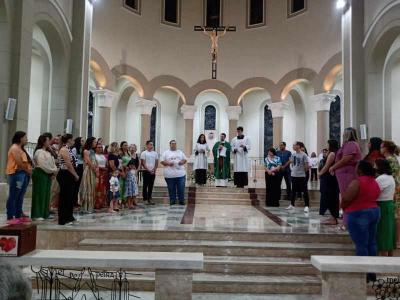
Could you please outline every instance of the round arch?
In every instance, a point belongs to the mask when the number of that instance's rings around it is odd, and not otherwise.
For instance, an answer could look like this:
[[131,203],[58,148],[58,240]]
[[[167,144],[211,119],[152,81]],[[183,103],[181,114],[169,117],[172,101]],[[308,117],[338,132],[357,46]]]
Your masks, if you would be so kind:
[[194,85],[191,89],[191,95],[190,100],[188,104],[194,104],[195,101],[198,96],[202,93],[208,91],[215,91],[225,96],[228,101],[229,105],[233,105],[232,106],[236,105],[235,100],[232,95],[232,89],[229,85],[224,82],[217,80],[210,80],[212,79],[208,80],[201,81]]
[[293,70],[292,70],[282,77],[277,84],[277,88],[280,92],[279,96],[281,100],[284,100],[290,90],[297,84],[304,82],[309,82],[311,86],[315,88],[314,83],[317,76],[317,74],[314,70],[307,68],[301,68]]
[[92,47],[91,50],[91,55],[90,66],[94,74],[95,80],[96,78],[96,83],[98,87],[105,88],[112,90],[114,89],[116,84],[116,80],[114,75],[111,71],[108,64],[107,63],[104,58],[100,53],[99,51]]
[[140,96],[146,99],[151,99],[151,96],[148,91],[149,90],[148,85],[148,81],[144,75],[137,69],[129,65],[123,64],[122,64],[112,68],[111,72],[112,72],[117,80],[118,85],[118,81],[122,78],[128,79],[138,90]]
[[162,75],[152,79],[149,83],[149,88],[148,93],[151,100],[154,96],[155,92],[160,88],[166,88],[174,91],[179,95],[181,100],[183,104],[187,104],[187,100],[189,96],[190,92],[190,88],[189,87],[185,82],[178,78],[174,76],[168,75]]
[[271,95],[272,99],[279,99],[279,93],[276,88],[276,86],[274,82],[266,78],[261,77],[257,77],[255,78],[251,78],[243,81],[236,85],[234,89],[233,90],[233,98],[236,99],[236,105],[240,105],[240,103],[245,95],[255,90],[266,90]]

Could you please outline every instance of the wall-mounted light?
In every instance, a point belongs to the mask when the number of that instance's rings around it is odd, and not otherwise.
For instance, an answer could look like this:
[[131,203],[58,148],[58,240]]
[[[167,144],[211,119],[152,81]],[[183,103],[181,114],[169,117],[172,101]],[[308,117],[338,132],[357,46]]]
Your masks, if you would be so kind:
[[341,9],[345,8],[345,7],[347,3],[347,1],[345,0],[337,0],[336,7],[337,9]]

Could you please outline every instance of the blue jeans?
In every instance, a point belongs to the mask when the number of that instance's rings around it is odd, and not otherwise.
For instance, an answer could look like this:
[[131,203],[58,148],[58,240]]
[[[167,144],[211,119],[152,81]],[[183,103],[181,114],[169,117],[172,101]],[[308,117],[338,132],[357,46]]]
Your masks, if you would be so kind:
[[167,184],[168,190],[169,195],[170,205],[174,205],[176,202],[177,194],[178,196],[179,204],[184,205],[185,203],[185,186],[186,176],[181,176],[183,177],[171,178],[165,178]]
[[380,217],[380,208],[371,208],[358,211],[348,213],[348,227],[349,233],[355,245],[356,249],[356,256],[377,256],[377,227]]
[[23,202],[24,196],[28,187],[30,178],[25,171],[18,171],[13,174],[8,176],[9,190],[9,194],[6,207],[7,207],[7,219],[9,220],[14,218],[20,218],[23,213],[22,206],[23,208]]

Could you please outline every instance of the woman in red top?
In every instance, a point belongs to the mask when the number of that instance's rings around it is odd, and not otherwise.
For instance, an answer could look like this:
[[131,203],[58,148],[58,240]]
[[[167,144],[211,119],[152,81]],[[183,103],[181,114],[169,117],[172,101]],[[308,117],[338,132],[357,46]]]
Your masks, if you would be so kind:
[[370,164],[374,165],[376,160],[380,158],[384,158],[384,156],[382,155],[380,150],[382,142],[383,142],[381,138],[377,137],[371,137],[368,144],[368,153],[364,159],[365,160],[369,162]]
[[356,248],[356,256],[377,256],[377,227],[380,216],[380,210],[377,204],[377,200],[380,194],[380,189],[378,184],[375,179],[375,171],[372,165],[364,160],[358,163],[357,170],[358,178],[352,181],[344,194],[343,194],[341,206],[348,215],[348,229],[351,237]]

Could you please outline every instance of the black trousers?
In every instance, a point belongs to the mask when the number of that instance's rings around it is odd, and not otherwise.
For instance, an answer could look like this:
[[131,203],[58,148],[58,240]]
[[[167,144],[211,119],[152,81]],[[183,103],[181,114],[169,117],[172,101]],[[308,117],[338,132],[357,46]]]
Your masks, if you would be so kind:
[[320,180],[320,190],[321,194],[320,207],[319,215],[324,215],[328,208],[333,218],[339,218],[339,188],[336,177],[329,174],[324,174]]
[[317,175],[318,169],[316,168],[312,168],[311,171],[311,181],[318,181],[318,177]]
[[143,191],[142,189],[143,196],[143,200],[146,201],[152,199],[152,193],[154,185],[155,177],[156,177],[155,174],[151,174],[150,172],[146,171],[144,171],[143,174]]
[[207,170],[205,169],[196,169],[195,172],[195,180],[196,184],[200,184],[205,185],[207,181]]
[[284,171],[280,173],[280,178],[279,176],[280,182],[279,180],[279,185],[281,188],[282,179],[286,180],[285,181],[286,187],[287,199],[289,200],[291,199],[292,189],[291,174],[290,169],[284,170]]
[[306,177],[292,177],[292,190],[291,201],[291,205],[295,206],[295,201],[298,194],[302,195],[303,198],[305,203],[305,206],[309,206],[309,197],[308,193]]
[[60,170],[57,176],[57,180],[59,184],[60,188],[59,200],[58,211],[58,225],[64,225],[75,220],[73,214],[73,210],[75,190],[75,186],[77,185],[73,176],[68,170]]
[[239,188],[243,188],[248,185],[248,172],[234,172],[234,185],[235,185]]
[[279,173],[275,175],[270,175],[267,173],[265,173],[266,189],[266,206],[275,207],[279,207],[279,202],[281,194],[281,187],[282,175]]

